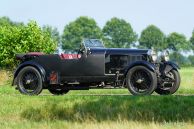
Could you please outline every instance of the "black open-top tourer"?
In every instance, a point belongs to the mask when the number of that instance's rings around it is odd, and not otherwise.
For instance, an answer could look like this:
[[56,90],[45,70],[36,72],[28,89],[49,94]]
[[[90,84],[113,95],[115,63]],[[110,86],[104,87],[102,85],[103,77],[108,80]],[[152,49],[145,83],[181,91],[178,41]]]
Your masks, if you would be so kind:
[[83,90],[105,88],[127,88],[134,95],[148,95],[153,93],[154,91],[160,94],[172,94],[176,92],[179,87],[180,83],[180,76],[178,71],[179,67],[174,63],[169,60],[169,53],[165,49],[159,57],[154,50],[148,49],[149,50],[139,49],[117,48],[105,48],[103,44],[100,40],[94,39],[85,39],[81,44],[79,49],[77,53],[71,54],[45,54],[38,52],[33,52],[25,54],[19,54],[15,57],[20,60],[21,64],[17,68],[14,75],[13,85],[17,85],[16,89],[18,89],[21,93],[29,95],[36,95],[40,94],[43,89],[48,89],[52,94],[59,95],[66,94],[70,90]]

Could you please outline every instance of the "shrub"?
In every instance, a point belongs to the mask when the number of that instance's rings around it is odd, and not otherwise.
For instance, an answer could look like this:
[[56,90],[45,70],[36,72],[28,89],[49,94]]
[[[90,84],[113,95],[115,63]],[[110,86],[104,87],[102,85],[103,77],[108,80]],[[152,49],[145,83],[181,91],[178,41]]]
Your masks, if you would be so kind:
[[55,50],[57,46],[57,41],[53,39],[52,38],[50,33],[46,31],[42,31],[42,29],[38,26],[36,22],[32,21],[31,21],[26,25],[16,26],[8,25],[4,26],[0,26],[0,67],[13,67],[16,63],[15,59],[15,55],[18,53],[35,52],[35,51],[40,52],[49,53],[53,53]]

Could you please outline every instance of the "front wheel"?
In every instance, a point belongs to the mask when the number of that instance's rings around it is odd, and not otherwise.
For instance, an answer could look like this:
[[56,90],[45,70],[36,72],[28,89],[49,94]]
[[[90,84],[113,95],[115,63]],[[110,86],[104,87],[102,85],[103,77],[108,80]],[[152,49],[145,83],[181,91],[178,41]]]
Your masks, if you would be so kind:
[[147,68],[143,66],[136,66],[132,68],[128,71],[126,78],[127,85],[128,89],[131,93],[131,94],[136,95],[148,95],[152,94],[155,89],[156,89],[157,85],[157,78],[155,73],[151,71]]
[[178,71],[173,69],[169,72],[168,72],[165,78],[165,79],[169,80],[158,86],[158,88],[154,91],[157,93],[161,95],[167,95],[174,94],[178,89],[180,85],[180,75]]
[[54,89],[50,88],[47,90],[50,90],[48,91],[54,95],[63,95],[69,92],[69,90],[61,89]]
[[20,92],[21,93],[27,95],[37,95],[41,93],[43,87],[42,84],[43,86],[42,78],[38,70],[35,68],[31,66],[27,66],[22,69],[21,70],[18,74],[17,78],[18,80],[17,87]]

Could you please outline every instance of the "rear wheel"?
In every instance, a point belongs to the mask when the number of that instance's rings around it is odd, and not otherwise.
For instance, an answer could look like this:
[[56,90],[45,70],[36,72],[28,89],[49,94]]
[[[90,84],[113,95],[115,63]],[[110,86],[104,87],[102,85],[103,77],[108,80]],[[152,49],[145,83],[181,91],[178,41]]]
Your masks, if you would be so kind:
[[61,89],[50,89],[52,88],[48,89],[50,93],[54,94],[55,95],[63,95],[69,92],[69,90]]
[[17,87],[20,92],[20,93],[28,95],[37,95],[41,93],[43,85],[42,87],[42,78],[38,70],[35,68],[31,66],[27,66],[22,69],[21,70],[18,74],[17,78],[18,80]]
[[143,66],[136,66],[132,68],[128,71],[126,79],[128,90],[132,93],[130,94],[137,95],[148,95],[152,94],[155,89],[156,89],[157,83],[157,79],[156,74],[145,67]]
[[180,85],[180,76],[178,71],[173,69],[169,72],[168,72],[165,79],[169,80],[163,83],[163,84],[158,86],[158,88],[154,91],[157,93],[161,95],[167,95],[175,93],[178,89]]

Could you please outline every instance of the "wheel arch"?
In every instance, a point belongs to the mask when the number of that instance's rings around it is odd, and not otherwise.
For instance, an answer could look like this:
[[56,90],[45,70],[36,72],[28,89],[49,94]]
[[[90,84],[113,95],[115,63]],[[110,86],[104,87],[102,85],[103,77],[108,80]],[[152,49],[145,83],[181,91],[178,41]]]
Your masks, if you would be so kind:
[[138,61],[131,63],[126,69],[124,75],[126,76],[129,70],[134,67],[137,66],[143,66],[147,68],[153,72],[155,72],[155,68],[154,64],[151,63],[146,61]]
[[45,82],[46,80],[45,76],[46,78],[46,72],[44,68],[39,64],[35,62],[31,61],[26,61],[28,62],[25,62],[19,65],[15,71],[14,74],[12,85],[13,86],[17,84],[17,78],[18,74],[24,67],[31,66],[37,69],[39,72],[42,78],[42,81]]
[[166,61],[168,62],[164,62],[165,68],[164,67],[164,72],[165,74],[169,72],[170,70],[175,69],[177,71],[181,68],[175,63],[171,61]]

